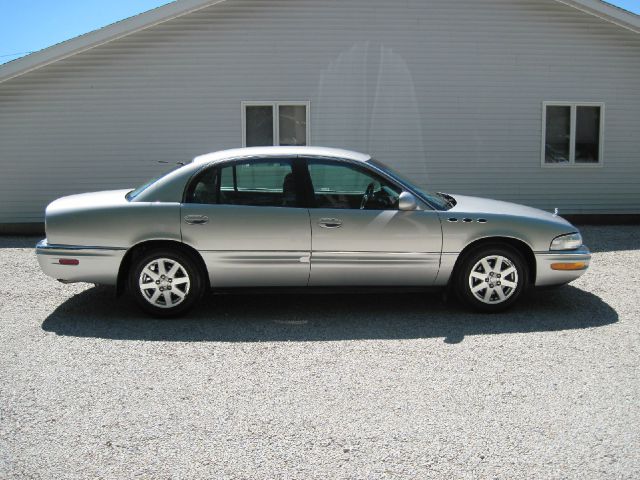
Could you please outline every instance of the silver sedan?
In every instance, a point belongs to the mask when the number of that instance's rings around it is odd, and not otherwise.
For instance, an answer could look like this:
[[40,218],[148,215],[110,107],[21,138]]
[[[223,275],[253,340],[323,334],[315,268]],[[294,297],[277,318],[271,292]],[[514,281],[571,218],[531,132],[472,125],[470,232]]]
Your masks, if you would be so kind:
[[576,227],[557,215],[521,205],[455,194],[431,193],[415,185],[384,164],[363,154],[337,149],[306,147],[266,147],[229,150],[198,157],[192,162],[138,188],[73,195],[53,201],[46,209],[46,238],[35,247],[40,266],[46,274],[63,282],[86,282],[117,286],[118,292],[128,291],[145,311],[158,316],[182,315],[207,291],[247,287],[439,287],[452,289],[464,303],[480,311],[493,312],[508,308],[530,287],[566,284],[586,272],[591,258]]

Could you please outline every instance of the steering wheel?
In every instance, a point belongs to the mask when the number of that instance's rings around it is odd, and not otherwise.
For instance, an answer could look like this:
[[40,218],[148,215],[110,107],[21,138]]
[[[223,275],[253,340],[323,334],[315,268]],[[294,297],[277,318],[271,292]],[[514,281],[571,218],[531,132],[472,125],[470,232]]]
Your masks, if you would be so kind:
[[375,188],[375,183],[371,182],[367,187],[365,192],[362,198],[360,206],[360,209],[364,209],[370,198],[373,196]]

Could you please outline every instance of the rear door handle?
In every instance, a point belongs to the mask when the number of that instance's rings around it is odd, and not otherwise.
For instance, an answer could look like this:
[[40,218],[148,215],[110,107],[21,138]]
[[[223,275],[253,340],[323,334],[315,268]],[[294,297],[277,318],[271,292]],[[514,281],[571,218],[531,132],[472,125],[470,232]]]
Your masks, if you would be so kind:
[[208,223],[209,219],[206,215],[188,215],[184,217],[184,219],[187,224],[196,225],[202,225]]
[[318,225],[323,228],[333,229],[338,228],[339,228],[343,225],[342,220],[334,218],[322,218],[318,221]]

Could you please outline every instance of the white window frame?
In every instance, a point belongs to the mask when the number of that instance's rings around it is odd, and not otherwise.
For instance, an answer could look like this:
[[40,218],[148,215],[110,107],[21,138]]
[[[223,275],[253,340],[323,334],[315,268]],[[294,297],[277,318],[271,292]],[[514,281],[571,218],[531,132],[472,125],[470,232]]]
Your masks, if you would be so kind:
[[279,146],[280,142],[279,133],[279,106],[302,106],[306,107],[306,146],[311,145],[310,126],[310,113],[311,101],[242,101],[241,104],[242,140],[242,147],[246,147],[246,108],[249,106],[271,106],[273,114],[273,132],[274,146]]
[[[605,122],[605,103],[601,102],[578,102],[556,101],[544,101],[542,111],[542,131],[541,154],[541,166],[544,168],[601,168],[604,163],[604,144]],[[569,163],[549,163],[545,162],[546,144],[546,126],[547,106],[557,106],[570,107],[570,154]],[[577,107],[600,107],[599,155],[599,161],[596,163],[575,163],[576,128],[577,112]]]

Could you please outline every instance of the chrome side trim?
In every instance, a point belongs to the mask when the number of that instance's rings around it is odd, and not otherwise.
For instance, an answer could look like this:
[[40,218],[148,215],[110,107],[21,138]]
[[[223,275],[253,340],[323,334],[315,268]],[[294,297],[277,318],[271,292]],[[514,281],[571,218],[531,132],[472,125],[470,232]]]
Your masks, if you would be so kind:
[[90,246],[67,245],[53,244],[48,244],[47,239],[43,239],[36,244],[36,253],[48,254],[45,252],[54,250],[58,251],[123,251],[127,249],[123,247],[112,247]]
[[219,263],[229,265],[231,269],[234,266],[244,266],[248,265],[257,266],[291,264],[303,263],[302,258],[309,258],[309,255],[304,252],[272,251],[245,251],[201,251],[202,254],[215,254]]
[[423,262],[432,263],[435,256],[439,256],[441,252],[370,252],[348,251],[313,251],[311,257],[311,264],[324,263],[361,264],[361,262],[372,263],[414,264],[417,262]]
[[535,250],[534,255],[543,257],[546,256],[555,256],[560,255],[561,259],[567,256],[576,255],[591,255],[590,250],[584,245],[578,249],[574,250],[558,250],[536,251]]

